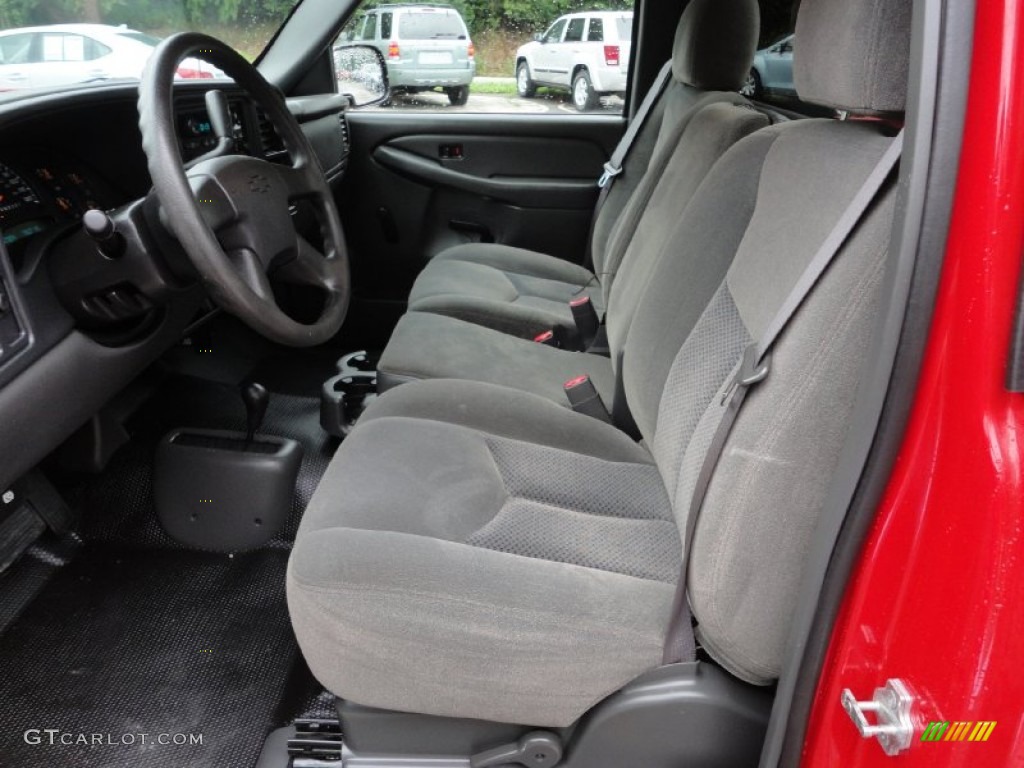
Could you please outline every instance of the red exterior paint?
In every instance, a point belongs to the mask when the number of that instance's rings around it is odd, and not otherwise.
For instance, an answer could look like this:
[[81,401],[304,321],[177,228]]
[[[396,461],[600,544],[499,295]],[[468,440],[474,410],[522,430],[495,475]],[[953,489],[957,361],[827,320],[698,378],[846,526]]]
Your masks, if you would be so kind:
[[[1024,469],[1020,447],[1024,436],[1024,396],[1005,391],[1006,363],[1024,250],[1024,4],[1011,0],[979,0],[964,146],[939,297],[913,413],[895,469],[838,618],[814,703],[802,764],[811,768],[880,766],[1000,768],[1024,766]],[[896,758],[886,756],[874,740],[861,740],[840,704],[840,692],[847,686],[862,700],[891,676],[903,679],[917,695],[917,729],[911,749]],[[998,721],[987,743],[920,743],[922,730],[929,720]]]

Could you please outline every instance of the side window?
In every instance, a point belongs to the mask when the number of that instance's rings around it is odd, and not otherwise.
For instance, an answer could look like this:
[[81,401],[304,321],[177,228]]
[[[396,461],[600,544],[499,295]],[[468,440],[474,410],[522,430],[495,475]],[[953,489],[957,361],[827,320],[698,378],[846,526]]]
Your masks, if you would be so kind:
[[0,38],[0,64],[15,65],[29,63],[33,37],[32,33],[21,33]]
[[544,35],[543,42],[548,43],[556,43],[561,41],[563,31],[566,25],[566,19],[560,19],[551,26]]
[[46,33],[42,37],[42,62],[81,62],[86,60],[86,38],[79,35]]
[[91,38],[85,38],[85,60],[90,61],[101,58],[111,53],[112,49],[102,43]]
[[[630,81],[629,67],[634,0],[601,0],[586,4],[576,0],[478,0],[455,3],[399,2],[392,0],[358,0],[331,47],[339,93],[351,95],[354,106],[365,110],[455,112],[494,114],[574,115],[588,113],[621,114]],[[582,72],[586,78],[587,89],[578,87]],[[583,40],[598,44],[598,49],[582,44]],[[387,92],[383,100],[374,95]]]
[[584,27],[586,22],[586,18],[578,17],[570,20],[568,24],[567,30],[565,35],[564,42],[580,42],[583,38]]
[[364,40],[371,41],[376,39],[377,21],[377,14],[369,14],[365,20],[361,39]]

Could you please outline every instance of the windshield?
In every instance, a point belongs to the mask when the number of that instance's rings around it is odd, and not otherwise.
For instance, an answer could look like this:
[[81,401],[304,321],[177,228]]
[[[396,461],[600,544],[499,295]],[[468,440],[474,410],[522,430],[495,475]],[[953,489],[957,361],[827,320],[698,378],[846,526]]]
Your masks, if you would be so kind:
[[[228,43],[251,61],[257,58],[298,0],[73,0],[0,0],[0,91],[8,92],[86,84],[101,84],[112,80],[139,79],[149,56],[161,39],[180,31],[202,31]],[[218,68],[196,59],[185,59],[177,71],[178,79],[217,79],[225,76]]]
[[404,13],[400,15],[399,30],[400,39],[409,40],[442,39],[456,39],[465,37],[466,32],[460,17],[454,14],[423,11]]

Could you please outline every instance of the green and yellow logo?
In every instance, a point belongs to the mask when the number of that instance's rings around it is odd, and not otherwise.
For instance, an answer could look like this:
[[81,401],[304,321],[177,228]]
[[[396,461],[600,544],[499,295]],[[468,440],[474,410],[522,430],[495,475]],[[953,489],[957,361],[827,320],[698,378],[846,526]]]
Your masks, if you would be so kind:
[[996,721],[957,721],[953,722],[947,721],[931,721],[922,734],[921,741],[930,742],[946,741],[944,742],[963,741],[982,742],[988,740],[996,725]]

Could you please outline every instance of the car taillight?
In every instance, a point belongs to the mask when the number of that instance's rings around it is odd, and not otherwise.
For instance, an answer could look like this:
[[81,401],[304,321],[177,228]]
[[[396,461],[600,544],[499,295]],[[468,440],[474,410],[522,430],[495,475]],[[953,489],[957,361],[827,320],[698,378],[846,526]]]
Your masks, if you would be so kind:
[[214,76],[212,72],[205,71],[197,68],[181,66],[177,68],[176,73],[177,77],[187,79],[213,79]]
[[471,60],[475,57],[475,46],[471,40],[468,44],[468,56]]
[[391,41],[388,47],[388,59],[400,59],[400,51],[399,46],[397,42]]
[[604,45],[604,54],[606,65],[611,66],[618,66],[620,62],[620,48],[616,45]]

